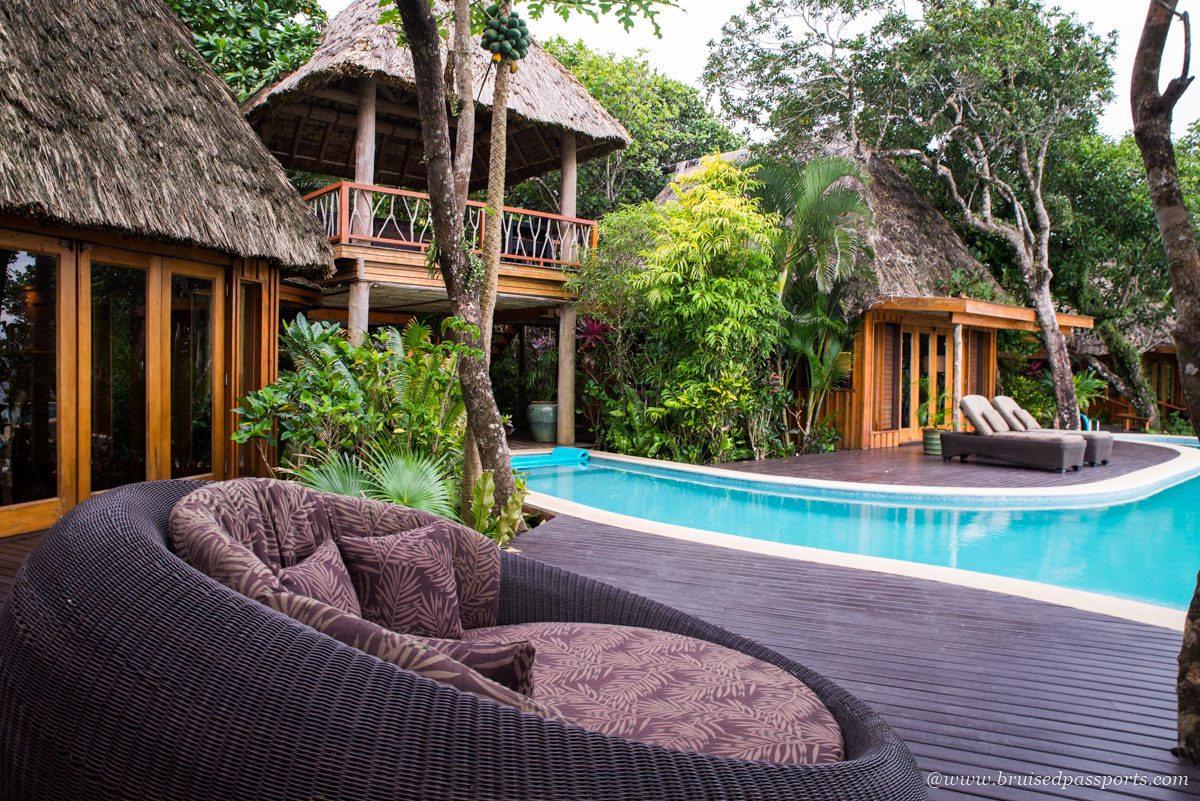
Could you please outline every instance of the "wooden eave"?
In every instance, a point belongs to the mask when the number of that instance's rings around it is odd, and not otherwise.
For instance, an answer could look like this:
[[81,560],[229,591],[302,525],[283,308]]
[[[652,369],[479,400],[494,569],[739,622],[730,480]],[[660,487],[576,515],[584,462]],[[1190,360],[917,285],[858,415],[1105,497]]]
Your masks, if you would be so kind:
[[[964,298],[934,297],[892,297],[879,300],[871,306],[871,310],[877,310],[934,314],[948,318],[950,323],[1003,330],[1037,331],[1038,327],[1035,312],[1030,308]],[[1056,313],[1059,325],[1062,329],[1092,329],[1094,324],[1093,318],[1087,316],[1063,313]]]

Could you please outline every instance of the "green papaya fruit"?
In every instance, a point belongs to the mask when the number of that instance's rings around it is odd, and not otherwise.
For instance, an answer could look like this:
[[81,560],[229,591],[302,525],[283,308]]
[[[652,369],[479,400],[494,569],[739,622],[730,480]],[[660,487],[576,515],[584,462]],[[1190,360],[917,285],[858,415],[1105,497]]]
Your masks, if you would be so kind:
[[514,21],[519,20],[519,13],[515,10],[510,12],[510,20]]
[[507,32],[506,37],[508,41],[515,43],[519,41],[522,38],[520,34],[519,30],[510,28]]
[[487,7],[485,11],[485,14],[490,17],[495,17],[500,13],[500,8],[498,4],[494,4]]
[[491,43],[488,48],[491,53],[496,54],[501,53],[502,46],[501,42],[497,41]]
[[532,40],[528,37],[522,37],[519,41],[520,48],[524,50],[528,50],[532,44]]
[[511,55],[513,51],[512,43],[506,40],[499,43],[500,52],[505,55]]
[[500,28],[500,24],[498,20],[490,19],[485,22],[485,27],[490,30],[497,30]]
[[509,24],[510,17],[506,16],[502,16],[498,18],[498,20],[501,26],[507,28]]

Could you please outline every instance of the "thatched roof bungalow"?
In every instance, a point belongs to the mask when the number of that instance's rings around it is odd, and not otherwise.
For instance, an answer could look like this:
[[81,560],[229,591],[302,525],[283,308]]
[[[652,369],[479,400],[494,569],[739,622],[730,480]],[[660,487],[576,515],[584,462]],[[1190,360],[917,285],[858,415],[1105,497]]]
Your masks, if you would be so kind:
[[[275,85],[264,89],[245,103],[245,112],[284,167],[350,178],[354,178],[357,113],[362,79],[373,79],[377,88],[375,167],[372,182],[420,190],[426,185],[419,131],[413,65],[408,49],[399,45],[397,27],[378,24],[381,8],[377,0],[355,0],[332,20],[315,54],[304,66]],[[625,147],[631,141],[623,126],[592,97],[574,75],[535,42],[512,79],[509,106],[508,181],[510,185],[561,168],[564,152],[564,138],[571,138],[576,161],[586,161]],[[473,47],[474,96],[478,98],[473,190],[486,185],[488,153],[486,142],[492,105],[492,64],[486,51]]]
[[11,0],[0,5],[0,368],[0,535],[44,528],[65,510],[94,493],[131,481],[188,476],[219,478],[253,470],[253,458],[227,445],[233,399],[269,380],[272,375],[280,273],[320,276],[332,269],[332,250],[318,225],[248,124],[224,84],[202,61],[187,30],[159,0],[91,0],[82,4]]
[[[894,446],[921,439],[921,429],[928,425],[927,402],[932,394],[933,408],[945,410],[948,424],[962,394],[995,394],[998,330],[1036,330],[1034,311],[1006,302],[989,302],[951,295],[955,283],[970,282],[1002,299],[1002,290],[986,266],[976,259],[944,217],[887,158],[872,156],[864,162],[870,180],[865,192],[874,217],[869,237],[874,255],[867,266],[867,278],[853,280],[849,312],[858,316],[859,326],[853,348],[853,372],[847,384],[825,401],[830,423],[842,433],[842,447],[852,449]],[[700,159],[671,166],[668,170],[682,185],[700,165]],[[1068,329],[1091,328],[1091,318],[1060,313],[1059,324]],[[723,157],[748,162],[753,153],[739,150]],[[669,187],[658,197],[661,202],[671,201],[675,191]]]

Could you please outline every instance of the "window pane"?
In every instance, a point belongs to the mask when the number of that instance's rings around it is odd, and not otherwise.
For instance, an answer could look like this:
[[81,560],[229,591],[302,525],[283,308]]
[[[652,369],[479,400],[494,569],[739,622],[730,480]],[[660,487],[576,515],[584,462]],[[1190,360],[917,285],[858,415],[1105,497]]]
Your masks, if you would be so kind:
[[93,264],[91,274],[92,409],[91,420],[91,489],[98,491],[146,479],[146,421],[147,415],[145,362],[146,358],[146,276],[143,271],[116,265]]
[[57,257],[10,250],[0,250],[0,259],[4,268],[0,275],[0,506],[54,498],[58,496],[56,391]]
[[900,418],[896,425],[900,428],[909,428],[912,408],[911,404],[912,358],[913,337],[911,333],[906,332],[902,334],[901,357],[901,399]]
[[[259,284],[243,282],[239,284],[239,299],[238,338],[239,346],[237,371],[238,379],[238,390],[243,396],[263,386],[260,358],[262,353],[262,288]],[[238,476],[262,475],[262,465],[257,447],[248,443],[237,446]]]
[[212,352],[213,300],[213,280],[176,275],[171,280],[170,402],[172,478],[212,473],[213,431],[212,409],[213,399]]

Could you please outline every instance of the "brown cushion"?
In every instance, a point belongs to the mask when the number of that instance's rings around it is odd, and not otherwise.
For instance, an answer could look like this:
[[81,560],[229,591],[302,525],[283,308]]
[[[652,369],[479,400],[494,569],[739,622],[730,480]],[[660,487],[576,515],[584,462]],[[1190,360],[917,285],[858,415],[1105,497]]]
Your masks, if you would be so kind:
[[307,557],[292,567],[280,569],[277,574],[280,582],[285,589],[323,602],[356,617],[361,616],[361,609],[349,574],[334,540],[330,537],[325,540]]
[[[268,594],[256,600],[341,642],[399,667],[489,700],[545,717],[561,717],[547,705],[536,702],[521,692],[502,685],[496,679],[510,680],[515,687],[532,690],[530,669],[535,651],[530,643],[511,640],[491,643],[470,643],[442,641],[410,636],[386,630],[364,619],[354,617],[314,599],[288,592]],[[459,660],[447,653],[447,646],[452,646]]]
[[449,530],[439,521],[416,529],[383,536],[341,537],[337,543],[357,594],[364,618],[394,632],[437,638],[461,638],[463,634],[453,566]]
[[[378,501],[316,492],[292,482],[250,478],[210,484],[185,497],[175,506],[170,523],[171,544],[176,553],[203,572],[230,586],[243,582],[276,581],[267,577],[302,560],[331,535],[335,538],[386,535],[418,528],[439,521],[451,535],[451,549],[462,625],[469,628],[495,625],[499,594],[499,551],[494,542],[470,528],[420,511]],[[233,542],[244,546],[235,553],[213,544]],[[252,562],[243,562],[242,555],[249,555]]]
[[700,752],[740,759],[784,763],[814,763],[840,761],[844,755],[841,731],[829,711],[807,686],[779,668],[722,646],[678,635],[638,628],[578,623],[535,623],[468,631],[465,637],[474,642],[503,642],[519,639],[532,641],[537,649],[535,700],[552,707],[562,719],[605,733],[675,749]]

